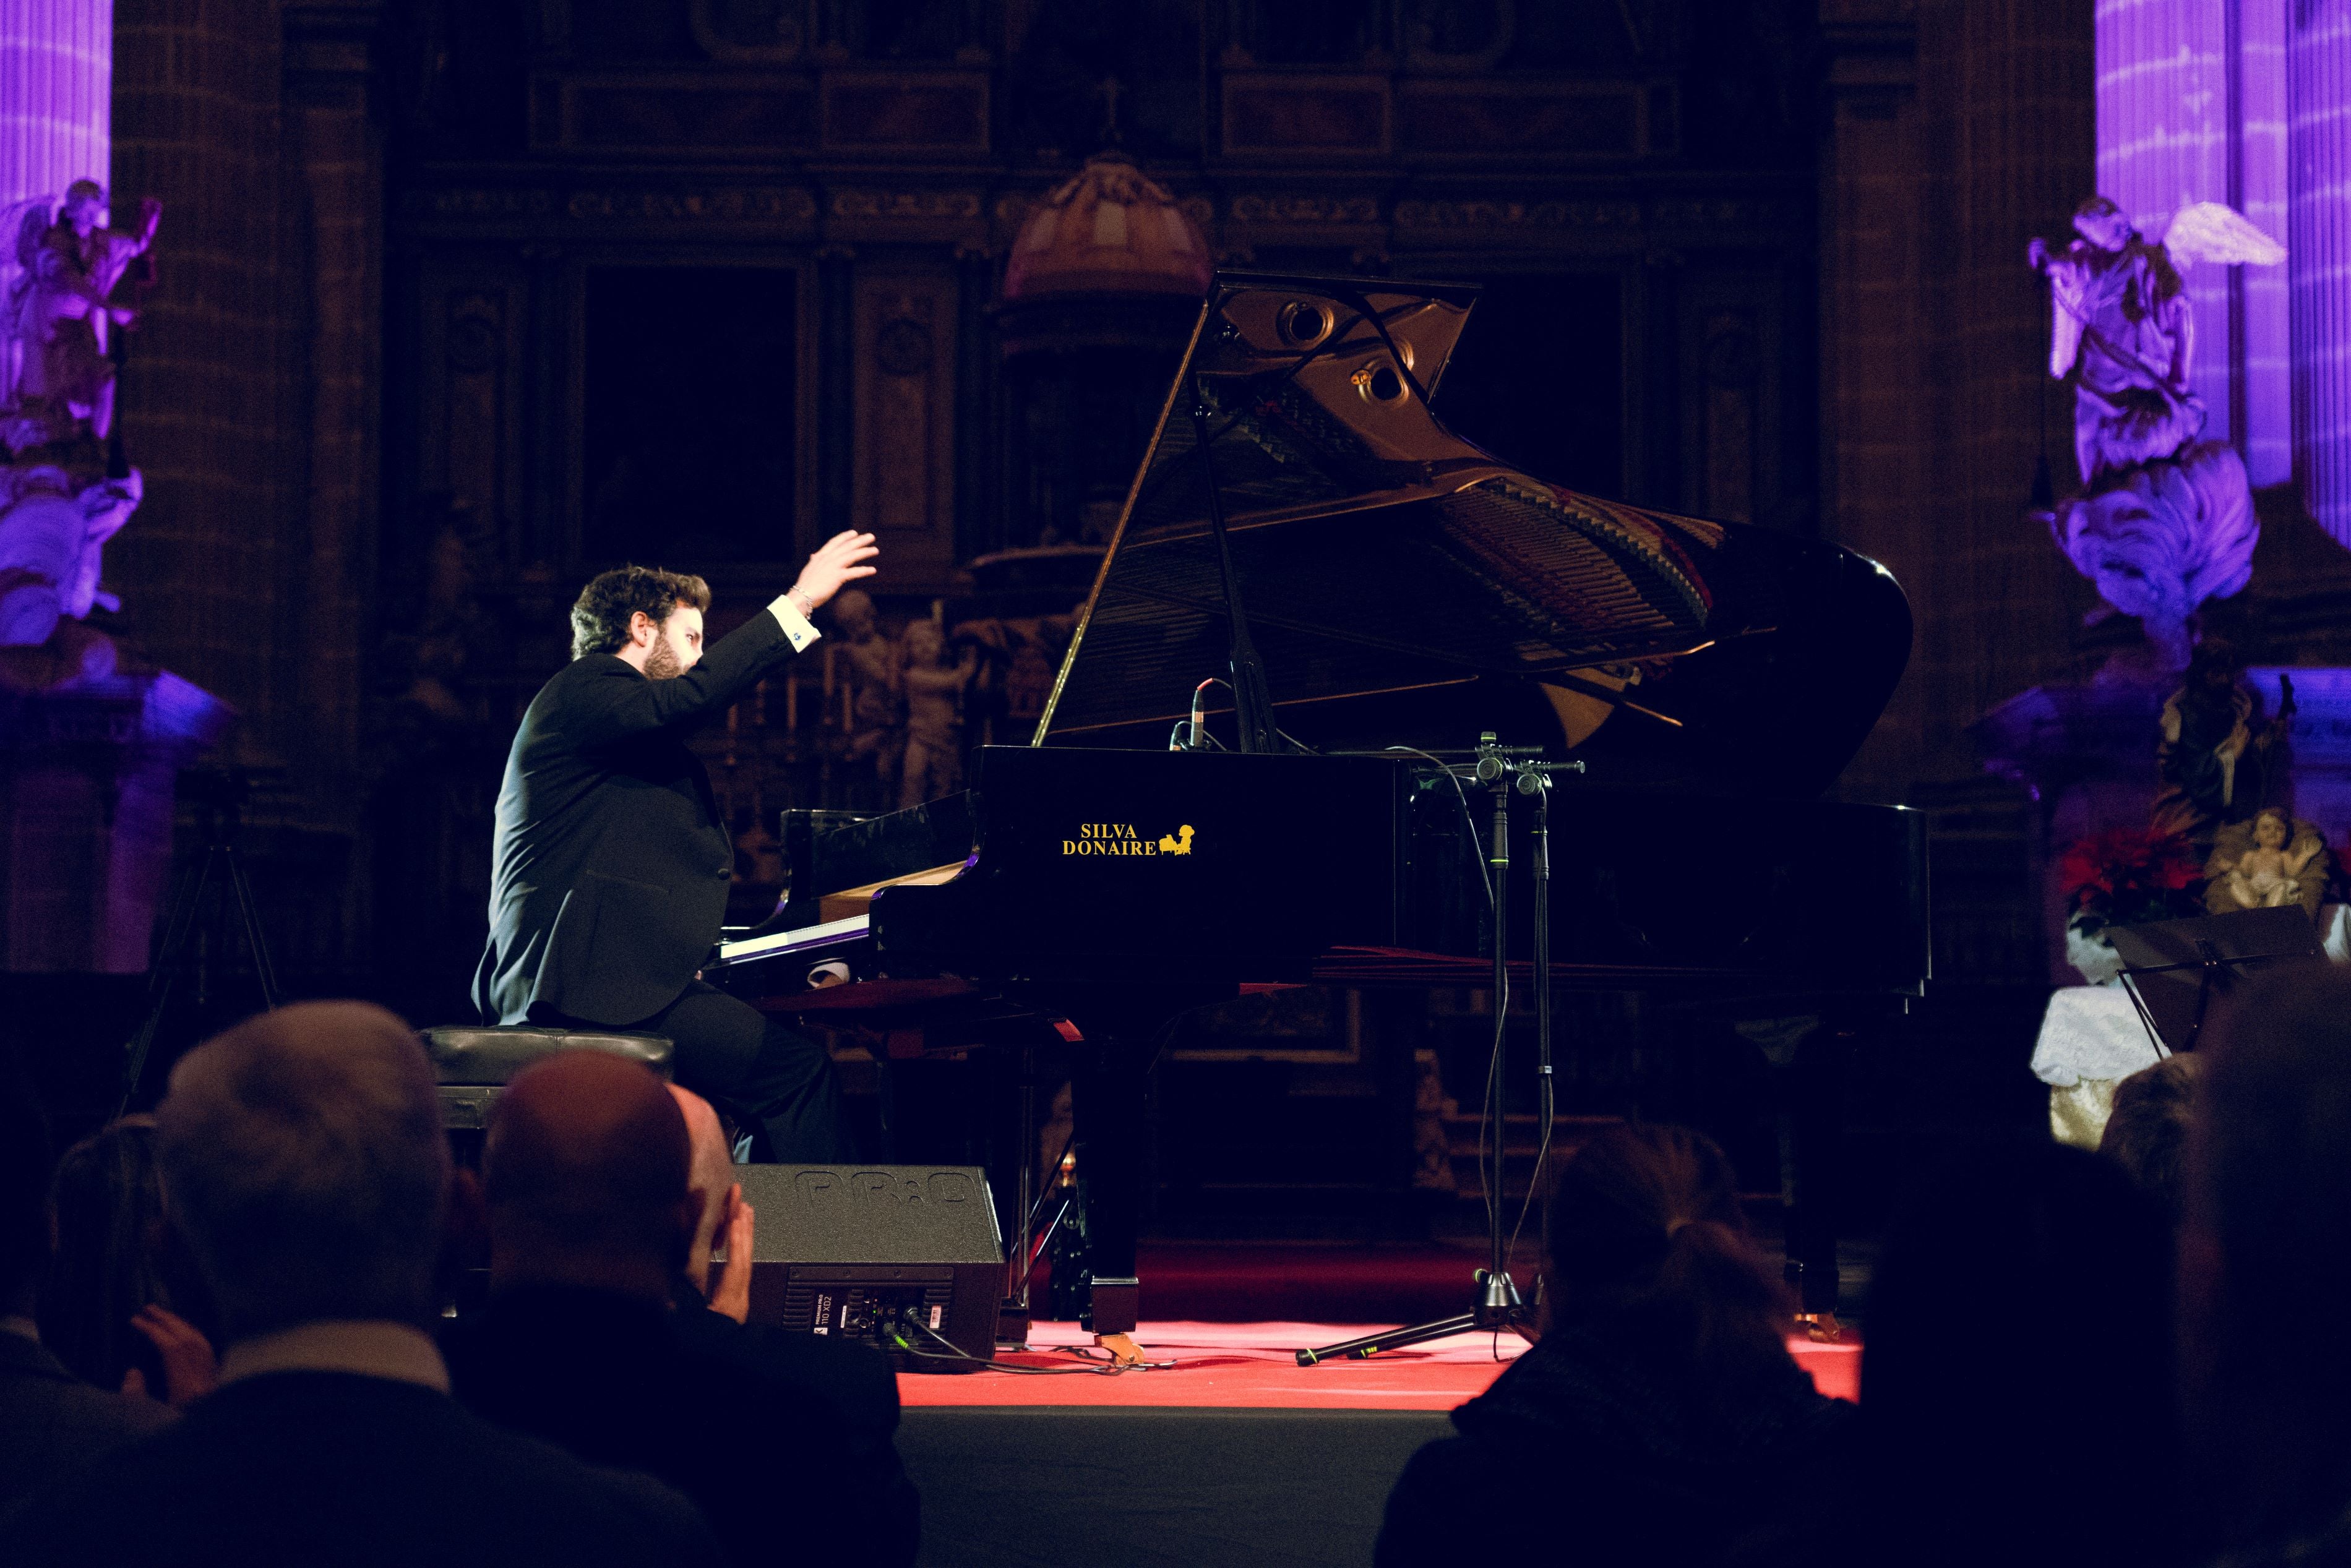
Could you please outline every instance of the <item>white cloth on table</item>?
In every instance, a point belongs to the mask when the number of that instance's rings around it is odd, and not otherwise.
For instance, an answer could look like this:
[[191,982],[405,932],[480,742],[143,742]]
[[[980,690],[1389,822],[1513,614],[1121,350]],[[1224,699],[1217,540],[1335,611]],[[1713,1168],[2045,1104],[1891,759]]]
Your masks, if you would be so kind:
[[2052,993],[2031,1062],[2035,1078],[2056,1088],[2070,1088],[2084,1081],[2115,1081],[2156,1063],[2158,1056],[2129,996],[2120,987],[2084,986],[2062,988]]

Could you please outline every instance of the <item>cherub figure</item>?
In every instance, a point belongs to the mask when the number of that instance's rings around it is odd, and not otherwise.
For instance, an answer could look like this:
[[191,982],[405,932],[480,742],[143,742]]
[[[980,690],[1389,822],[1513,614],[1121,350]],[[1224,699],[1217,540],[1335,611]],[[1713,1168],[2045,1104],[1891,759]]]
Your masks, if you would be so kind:
[[849,693],[849,737],[846,759],[854,770],[861,765],[872,772],[854,787],[856,793],[885,806],[896,779],[905,741],[898,649],[879,629],[877,612],[870,595],[852,588],[836,597],[831,612],[844,659]]
[[12,260],[23,273],[8,282],[0,345],[0,410],[21,409],[30,413],[46,404],[75,422],[87,422],[90,435],[102,441],[111,430],[116,386],[108,350],[110,330],[131,325],[136,312],[111,300],[112,292],[132,263],[149,251],[160,223],[160,204],[151,198],[141,203],[140,226],[134,234],[110,230],[107,192],[93,180],[74,181],[60,204],[45,197],[16,204],[0,223],[14,229]]
[[964,695],[978,666],[977,649],[967,644],[955,664],[946,663],[946,641],[941,626],[932,619],[911,622],[904,635],[904,665],[901,676],[908,719],[898,805],[904,810],[950,795],[961,786]]

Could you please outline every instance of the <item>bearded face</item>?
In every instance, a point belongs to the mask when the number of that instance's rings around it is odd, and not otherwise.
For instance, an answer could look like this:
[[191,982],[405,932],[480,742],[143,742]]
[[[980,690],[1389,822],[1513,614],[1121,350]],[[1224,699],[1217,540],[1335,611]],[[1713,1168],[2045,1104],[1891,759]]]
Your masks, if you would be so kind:
[[679,677],[696,664],[701,656],[704,632],[702,613],[689,605],[680,604],[656,629],[643,665],[643,673],[650,679],[667,679]]

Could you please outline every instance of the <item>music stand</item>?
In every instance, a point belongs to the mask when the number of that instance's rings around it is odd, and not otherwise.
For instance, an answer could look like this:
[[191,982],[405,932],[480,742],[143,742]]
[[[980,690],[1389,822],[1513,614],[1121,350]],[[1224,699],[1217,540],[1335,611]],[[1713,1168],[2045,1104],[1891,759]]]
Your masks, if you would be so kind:
[[2225,994],[2234,982],[2283,963],[2324,957],[2319,935],[2304,908],[2295,904],[2272,909],[2247,910],[2110,929],[2105,933],[2123,964],[2122,981],[2159,1056],[2196,1048],[2213,998]]

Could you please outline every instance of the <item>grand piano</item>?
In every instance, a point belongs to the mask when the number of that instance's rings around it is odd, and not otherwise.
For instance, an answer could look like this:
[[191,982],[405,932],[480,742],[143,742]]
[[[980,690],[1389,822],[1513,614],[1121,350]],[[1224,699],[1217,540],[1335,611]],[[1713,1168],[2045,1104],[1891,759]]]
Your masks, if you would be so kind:
[[[1091,1328],[1107,1337],[1134,1327],[1144,1086],[1155,1051],[1176,1015],[1254,985],[1489,985],[1495,921],[1482,889],[1482,826],[1434,754],[1459,754],[1485,733],[1585,768],[1552,791],[1549,931],[1553,986],[1705,997],[1761,1010],[1900,1006],[1928,977],[1924,827],[1909,810],[1820,800],[1878,719],[1909,653],[1907,601],[1883,567],[1832,543],[1669,515],[1572,493],[1504,464],[1447,430],[1430,406],[1477,293],[1463,286],[1220,272],[1216,277],[1030,745],[982,747],[970,791],[905,812],[787,826],[788,895],[775,920],[721,944],[712,977],[770,1009],[976,1046],[1057,1038],[1071,1052]],[[1826,1200],[1802,1196],[1790,1236],[1808,1308],[1834,1308],[1834,1234]],[[1270,737],[1235,732],[1236,606],[1270,704]],[[1510,959],[1524,966],[1533,891],[1522,877],[1504,912]]]

